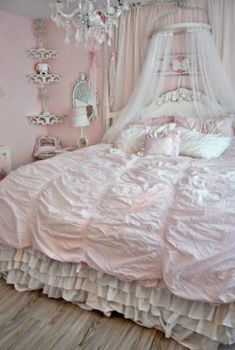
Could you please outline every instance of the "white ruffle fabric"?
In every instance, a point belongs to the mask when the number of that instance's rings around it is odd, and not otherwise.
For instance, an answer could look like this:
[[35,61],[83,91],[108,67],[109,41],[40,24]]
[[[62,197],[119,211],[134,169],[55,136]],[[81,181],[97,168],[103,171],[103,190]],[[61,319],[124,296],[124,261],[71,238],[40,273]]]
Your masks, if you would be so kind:
[[0,276],[4,277],[9,284],[13,284],[18,291],[36,290],[40,289],[51,298],[62,298],[89,310],[94,309],[102,311],[108,317],[114,311],[118,312],[137,323],[144,326],[158,329],[164,332],[166,337],[172,337],[179,343],[192,350],[217,350],[219,343],[230,344],[235,343],[235,303],[218,305],[193,301],[188,301],[173,295],[163,284],[157,287],[146,287],[135,281],[122,281],[112,276],[99,272],[84,265],[60,262],[51,259],[41,253],[29,248],[19,250],[0,245]]
[[168,289],[174,294],[184,299],[196,300],[211,303],[233,303],[235,299],[235,277],[233,273],[235,269],[235,141],[235,137],[232,145],[220,158],[211,160],[186,157],[171,157],[151,155],[143,156],[126,153],[109,145],[101,144],[61,155],[52,159],[24,166],[9,174],[0,184],[0,243],[18,249],[32,247],[54,260],[63,262],[86,263],[89,267],[115,277],[121,280],[140,281],[145,285],[157,286],[163,280]]

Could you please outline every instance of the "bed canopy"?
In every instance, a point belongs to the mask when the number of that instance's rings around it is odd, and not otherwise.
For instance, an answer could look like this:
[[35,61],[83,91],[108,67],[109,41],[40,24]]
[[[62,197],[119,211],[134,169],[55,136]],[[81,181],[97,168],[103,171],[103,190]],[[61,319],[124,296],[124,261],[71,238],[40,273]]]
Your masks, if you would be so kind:
[[[157,102],[163,93],[179,88],[185,88],[190,89],[195,96],[193,100],[195,116],[202,117],[213,117],[217,118],[231,114],[235,114],[235,96],[232,85],[220,60],[219,54],[214,44],[209,25],[205,23],[178,23],[160,29],[153,35],[151,39],[143,68],[129,102],[119,115],[118,119],[106,133],[104,136],[104,142],[112,142],[120,130],[124,128],[127,124],[140,120],[144,120],[155,116]],[[198,97],[201,95],[202,102]],[[177,114],[181,114],[180,109]]]

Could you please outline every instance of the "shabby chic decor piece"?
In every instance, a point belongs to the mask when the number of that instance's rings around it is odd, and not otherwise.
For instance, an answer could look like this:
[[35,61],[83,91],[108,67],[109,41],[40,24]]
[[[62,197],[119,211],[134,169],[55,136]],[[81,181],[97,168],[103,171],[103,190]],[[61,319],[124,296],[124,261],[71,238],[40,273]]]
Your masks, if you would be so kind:
[[93,95],[90,88],[88,78],[85,73],[81,73],[78,79],[75,80],[72,86],[72,109],[73,111],[72,116],[73,126],[76,127],[81,128],[80,138],[78,140],[77,145],[79,149],[88,145],[88,140],[84,133],[83,128],[88,126],[95,120],[96,116],[95,112],[96,108],[95,109],[96,103],[96,96]]
[[154,3],[165,3],[163,2],[174,3],[180,7],[184,7],[187,0],[53,0],[51,3],[51,18],[56,24],[56,25],[65,29],[65,43],[69,42],[74,31],[75,39],[78,42],[82,42],[87,47],[91,41],[96,44],[101,44],[107,41],[108,45],[111,46],[112,42],[114,28],[118,27],[120,17],[126,13],[130,8],[132,6],[139,6]]
[[57,115],[49,113],[48,114],[30,115],[26,118],[28,118],[28,123],[31,125],[41,125],[43,126],[56,124],[60,123],[64,123],[65,116]]
[[61,76],[58,74],[48,73],[44,73],[40,72],[35,74],[32,74],[28,75],[28,81],[31,82],[38,84],[45,85],[49,85],[55,83],[57,83],[61,81]]
[[52,59],[56,59],[58,56],[59,51],[58,50],[48,49],[43,48],[43,42],[45,35],[45,24],[44,20],[40,19],[37,19],[33,21],[33,33],[36,40],[36,48],[26,50],[28,57],[32,59],[40,62],[44,60]]
[[101,44],[107,40],[109,46],[111,45],[113,34],[113,28],[118,26],[118,20],[122,13],[128,10],[130,1],[126,0],[102,0],[96,1],[86,0],[82,1],[72,0],[56,0],[51,3],[52,11],[51,18],[57,25],[64,28],[66,33],[65,40],[66,43],[70,41],[72,31],[75,27],[75,38],[77,42],[83,42],[87,44],[89,39],[93,39],[96,43]]
[[170,75],[174,76],[179,75],[183,75],[185,76],[199,73],[197,65],[197,72],[195,67],[193,67],[192,62],[197,59],[198,61],[200,57],[193,57],[189,55],[182,53],[178,53],[180,54],[169,55],[168,60],[167,59],[166,61],[164,57],[158,57],[156,61],[156,69],[154,69],[153,73],[157,75]]
[[88,78],[86,74],[82,72],[79,77],[79,78],[74,81],[72,87],[72,97],[71,95],[72,101],[72,108],[75,109],[80,106],[83,105],[91,107],[91,112],[89,116],[88,115],[90,122],[97,116],[95,116],[93,107],[96,102],[95,101],[95,96],[93,96],[90,88]]
[[28,57],[34,60],[40,61],[44,60],[55,59],[58,57],[58,50],[54,50],[41,48],[38,48],[34,49],[28,49],[26,50]]
[[62,115],[56,115],[48,111],[49,94],[48,87],[52,84],[61,82],[62,78],[60,74],[54,73],[51,72],[51,66],[45,61],[56,59],[58,56],[59,51],[51,49],[45,49],[43,46],[43,41],[45,34],[45,24],[44,20],[40,19],[33,20],[33,29],[34,35],[36,39],[37,48],[31,49],[26,50],[28,57],[36,61],[36,63],[34,67],[35,71],[34,73],[27,75],[28,81],[37,85],[38,87],[38,97],[41,103],[41,113],[36,114],[27,116],[29,125],[52,125],[58,123],[63,123],[66,117]]
[[47,135],[48,136],[41,135],[37,137],[33,153],[34,158],[41,159],[47,159],[54,156],[56,154],[54,153],[59,153],[62,148],[62,146],[60,140],[57,136],[53,136]]
[[184,88],[178,88],[180,89],[173,90],[165,93],[160,96],[157,100],[157,105],[159,106],[165,103],[170,102],[180,102],[184,101],[188,102],[199,101],[203,101],[203,95],[201,92]]
[[[142,71],[128,104],[122,110],[115,122],[106,132],[103,138],[103,142],[112,143],[115,139],[120,131],[125,128],[128,124],[152,117],[156,117],[158,113],[164,113],[160,115],[179,115],[182,113],[186,113],[189,107],[194,106],[194,112],[191,116],[202,118],[219,118],[234,115],[235,111],[234,89],[221,62],[217,48],[215,46],[211,33],[211,28],[208,23],[200,22],[187,22],[183,23],[178,23],[161,27],[151,38]],[[172,100],[185,101],[185,104],[178,103],[170,109]],[[168,99],[169,106],[168,111],[172,114],[166,114],[166,108],[162,104]],[[163,94],[181,87],[181,90],[162,96]],[[197,97],[198,92],[205,96],[201,102]],[[161,71],[165,74],[155,74],[155,72]],[[174,72],[170,74],[166,74],[170,70]],[[174,73],[174,80],[170,75]],[[184,55],[177,55],[182,52]],[[185,90],[186,88],[193,92]],[[161,103],[162,109],[159,108]]]
[[[182,111],[179,112],[176,105],[186,102],[191,103],[188,107],[189,109],[188,113],[192,115],[196,115],[195,106],[195,102],[201,105],[206,112],[207,110],[207,105],[208,101],[205,95],[199,91],[185,88],[180,88],[168,91],[159,96],[153,104],[155,113],[157,109],[165,104],[169,104],[172,105],[174,112],[178,115],[182,116]],[[118,120],[119,114],[118,112],[112,112],[107,115],[105,122],[106,126],[107,131],[112,125],[114,123]],[[167,115],[173,113],[166,108],[163,113]]]

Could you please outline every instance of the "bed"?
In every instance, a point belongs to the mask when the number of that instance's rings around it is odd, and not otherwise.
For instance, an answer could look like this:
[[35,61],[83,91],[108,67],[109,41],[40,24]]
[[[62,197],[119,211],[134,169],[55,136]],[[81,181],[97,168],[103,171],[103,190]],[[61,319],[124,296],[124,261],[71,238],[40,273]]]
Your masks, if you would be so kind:
[[[109,317],[114,310],[144,327],[154,327],[164,332],[166,337],[170,337],[191,350],[216,350],[220,344],[235,344],[235,272],[234,247],[235,223],[235,141],[220,158],[211,160],[186,157],[171,158],[163,156],[143,156],[136,154],[129,155],[109,144],[100,144],[25,166],[18,169],[0,183],[0,274],[19,291],[40,289],[51,298],[63,298],[83,308],[100,310]],[[160,116],[183,111],[188,114],[194,114],[194,102],[195,98],[208,114],[205,96],[186,89],[178,89],[162,95],[156,103],[154,114]],[[108,118],[113,120],[117,117],[113,114]]]

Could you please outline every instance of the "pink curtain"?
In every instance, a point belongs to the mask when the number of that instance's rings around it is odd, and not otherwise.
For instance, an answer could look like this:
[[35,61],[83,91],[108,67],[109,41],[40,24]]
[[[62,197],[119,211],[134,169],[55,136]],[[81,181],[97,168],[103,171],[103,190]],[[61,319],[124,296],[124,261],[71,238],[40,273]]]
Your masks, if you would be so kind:
[[110,59],[109,70],[108,75],[109,73],[109,88],[108,86],[109,92],[109,103],[110,109],[112,109],[114,101],[114,85],[116,78],[116,56],[114,52],[113,52]]
[[97,53],[92,51],[90,52],[89,53],[90,58],[89,77],[89,86],[92,93],[94,99],[93,104],[94,111],[96,118],[98,115],[98,94],[97,75],[97,56],[96,58]]
[[220,54],[223,63],[232,80],[233,86],[235,87],[235,31],[235,0],[209,0],[209,16],[210,22],[212,26],[212,34]]

